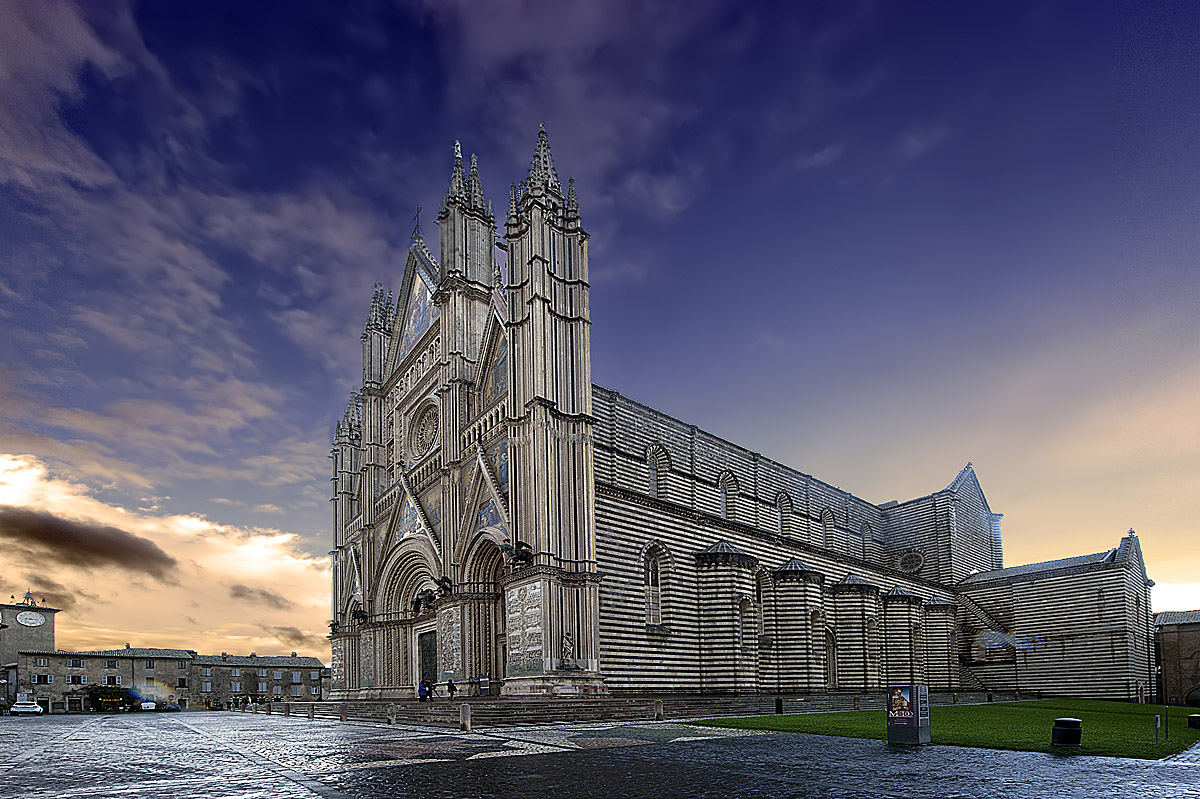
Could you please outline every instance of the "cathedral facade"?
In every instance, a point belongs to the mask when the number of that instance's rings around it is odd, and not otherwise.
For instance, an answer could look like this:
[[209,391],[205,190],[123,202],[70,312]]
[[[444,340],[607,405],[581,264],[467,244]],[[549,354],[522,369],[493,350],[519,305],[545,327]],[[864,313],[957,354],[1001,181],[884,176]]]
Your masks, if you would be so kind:
[[510,188],[505,219],[498,225],[473,156],[468,170],[456,144],[449,188],[439,214],[440,248],[436,259],[418,232],[409,250],[397,301],[377,286],[362,337],[364,378],[337,425],[332,452],[334,525],[331,699],[412,697],[420,681],[483,685],[515,695],[657,692],[721,693],[866,691],[913,681],[948,690],[1032,691],[1141,700],[1151,683],[1149,581],[1132,531],[1107,553],[1004,569],[1000,526],[969,463],[945,488],[913,500],[876,505],[591,382],[588,241],[572,181],[564,194],[543,129],[526,180]]

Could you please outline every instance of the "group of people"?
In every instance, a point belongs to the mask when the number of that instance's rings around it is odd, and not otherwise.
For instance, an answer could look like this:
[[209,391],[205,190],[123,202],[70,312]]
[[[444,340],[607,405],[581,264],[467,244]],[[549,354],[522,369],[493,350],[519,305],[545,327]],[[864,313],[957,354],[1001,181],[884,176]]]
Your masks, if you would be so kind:
[[[436,697],[437,685],[426,680],[422,680],[418,685],[417,690],[418,700],[422,702],[431,701]],[[450,699],[453,700],[458,689],[452,679],[448,679],[446,685],[446,690]]]

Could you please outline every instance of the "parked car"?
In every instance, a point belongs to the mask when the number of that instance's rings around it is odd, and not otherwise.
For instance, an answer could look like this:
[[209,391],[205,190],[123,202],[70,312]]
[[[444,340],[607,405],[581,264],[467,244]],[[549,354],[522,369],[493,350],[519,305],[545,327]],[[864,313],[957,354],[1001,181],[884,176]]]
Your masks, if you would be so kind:
[[144,711],[152,711],[156,710],[157,706],[156,702],[150,701],[144,701],[140,703],[140,709]]
[[167,712],[176,712],[181,711],[181,706],[176,703],[165,703],[158,708],[159,710]]
[[40,715],[44,712],[41,706],[34,702],[25,701],[27,702],[16,702],[10,707],[9,712],[14,715],[20,715],[24,714],[35,715]]

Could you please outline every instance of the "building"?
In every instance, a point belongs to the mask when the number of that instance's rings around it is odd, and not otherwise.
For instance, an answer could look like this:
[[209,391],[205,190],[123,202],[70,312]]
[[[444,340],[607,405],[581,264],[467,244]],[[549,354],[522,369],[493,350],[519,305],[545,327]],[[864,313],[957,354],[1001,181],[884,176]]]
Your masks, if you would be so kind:
[[18,671],[18,652],[24,649],[53,649],[55,638],[55,616],[61,610],[38,604],[32,592],[27,590],[22,602],[17,602],[15,596],[10,597],[10,603],[0,604],[0,683],[3,687],[0,696],[6,706],[16,701],[19,684]]
[[317,658],[300,656],[294,652],[287,656],[198,655],[194,650],[126,647],[122,649],[73,652],[59,650],[21,651],[18,657],[19,689],[49,712],[81,712],[89,709],[90,688],[97,686],[121,689],[122,694],[135,700],[178,704],[182,708],[227,708],[245,703],[276,700],[319,701],[329,692],[329,670]]
[[440,257],[435,259],[417,229],[404,266],[397,303],[377,285],[362,336],[363,380],[337,425],[333,445],[333,698],[408,697],[419,680],[469,682],[486,676],[508,694],[569,694],[653,690],[715,693],[861,691],[912,680],[943,689],[1007,689],[1138,699],[1149,687],[1149,587],[1137,538],[1130,532],[1109,554],[1004,570],[1000,524],[968,463],[945,488],[914,500],[876,505],[591,382],[588,243],[573,183],[562,189],[543,129],[526,180],[511,187],[499,231],[474,158],[467,170],[457,144],[448,192],[439,213]]
[[200,702],[205,707],[227,708],[244,704],[274,701],[320,701],[328,694],[330,670],[315,657],[298,656],[295,651],[288,656],[260,656],[252,653],[248,656],[228,655],[199,655],[194,660],[194,702]]
[[1200,706],[1200,610],[1159,612],[1154,619],[1154,630],[1159,680],[1158,691],[1159,701],[1167,704]]

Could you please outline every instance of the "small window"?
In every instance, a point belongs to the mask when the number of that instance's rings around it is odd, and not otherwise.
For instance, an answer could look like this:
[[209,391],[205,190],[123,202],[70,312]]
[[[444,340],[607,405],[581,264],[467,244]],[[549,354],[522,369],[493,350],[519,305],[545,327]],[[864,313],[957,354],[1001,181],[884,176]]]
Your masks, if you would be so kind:
[[206,677],[211,677],[212,673],[212,668],[206,666],[201,668],[201,676]]
[[82,675],[78,675],[78,680],[77,680],[79,684],[84,685],[88,684],[88,675],[84,674]]
[[291,695],[294,697],[300,697],[302,693],[302,686],[298,685],[293,685],[291,689]]
[[155,668],[155,661],[149,659],[144,661],[144,665],[145,669],[149,669],[151,670]]
[[241,692],[242,686],[241,682],[234,681],[236,682],[231,682],[231,692],[236,694]]
[[282,679],[282,672],[277,670],[273,671],[273,675],[272,675],[274,680],[278,680]]
[[646,623],[652,625],[658,625],[662,624],[661,603],[660,563],[657,553],[652,553],[646,556],[644,567],[644,579],[646,610]]
[[189,664],[187,660],[177,660],[177,668],[180,670],[186,670]]
[[258,682],[258,687],[257,692],[261,694],[267,692],[267,682]]
[[48,659],[46,658],[40,657],[36,659],[36,666],[43,667],[48,666]]
[[177,688],[188,688],[188,681],[186,677],[180,677],[177,681]]
[[68,674],[64,676],[64,683],[69,685],[73,684],[74,680],[73,675]]
[[277,696],[281,696],[283,691],[282,686],[278,685],[274,685],[272,691],[273,695]]
[[122,685],[122,675],[105,675],[103,678],[103,684],[108,685]]
[[145,684],[150,686],[154,685],[155,681],[154,677],[147,676],[144,679]]
[[261,668],[257,670],[257,676],[261,678],[265,678],[267,674],[266,669]]
[[85,668],[85,661],[81,659],[67,659],[67,666],[70,668]]
[[724,472],[719,479],[719,488],[720,510],[722,517],[729,520],[736,520],[739,488],[735,476],[730,472]]
[[212,693],[212,681],[202,681],[201,688],[201,693]]
[[241,669],[237,667],[231,668],[231,677],[241,677]]
[[296,685],[302,681],[302,676],[301,672],[296,671],[291,673],[291,682]]
[[320,675],[319,671],[311,671],[310,674],[310,679],[316,681],[320,679]]
[[321,688],[318,686],[311,686],[310,691],[311,695],[318,699],[321,695]]
[[109,669],[114,669],[119,668],[119,662],[116,660],[105,660],[104,663],[104,668]]

